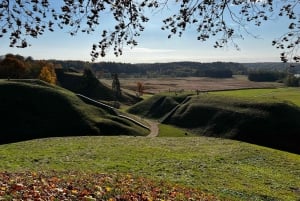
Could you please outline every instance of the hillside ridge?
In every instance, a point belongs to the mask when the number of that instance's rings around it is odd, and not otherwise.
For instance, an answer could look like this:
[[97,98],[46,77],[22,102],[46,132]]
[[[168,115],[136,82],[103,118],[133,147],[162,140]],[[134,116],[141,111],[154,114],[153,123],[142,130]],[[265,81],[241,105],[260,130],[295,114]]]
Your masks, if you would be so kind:
[[72,92],[60,87],[48,84],[44,82],[31,80],[29,81],[14,81],[0,80],[0,94],[5,94],[0,97],[0,110],[1,114],[6,114],[1,116],[1,121],[0,134],[1,138],[0,143],[4,143],[37,138],[68,136],[101,135],[147,135],[148,131],[131,121],[125,119],[109,113],[105,110],[85,103]]
[[[250,101],[224,96],[208,94],[202,94],[198,96],[187,97],[181,104],[175,101],[176,96],[160,95],[156,95],[129,108],[127,112],[151,118],[160,119],[164,123],[173,125],[190,130],[200,135],[218,137],[229,138],[275,148],[300,154],[300,150],[297,142],[300,142],[300,108],[294,104],[280,101],[270,102],[263,101],[257,102]],[[159,107],[152,111],[153,105],[159,105]],[[159,108],[169,108],[167,111]],[[159,101],[163,99],[168,99],[168,101]]]

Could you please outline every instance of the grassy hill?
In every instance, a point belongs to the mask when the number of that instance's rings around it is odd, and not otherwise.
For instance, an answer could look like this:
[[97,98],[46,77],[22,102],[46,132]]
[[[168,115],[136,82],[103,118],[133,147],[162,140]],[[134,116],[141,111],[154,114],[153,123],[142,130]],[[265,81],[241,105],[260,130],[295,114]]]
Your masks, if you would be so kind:
[[[107,86],[98,80],[97,78],[93,77],[86,78],[80,73],[75,73],[65,72],[61,69],[57,69],[56,72],[59,84],[61,86],[75,93],[83,94],[84,95],[97,100],[111,101],[115,101],[116,100],[115,95],[111,88]],[[118,98],[118,101],[128,104],[133,104],[141,100],[141,99],[136,97],[136,96],[130,94],[123,91],[122,96]]]
[[126,110],[130,113],[151,118],[161,119],[162,118],[167,114],[174,108],[186,99],[185,98],[190,94],[185,94],[179,95],[177,96],[172,94],[168,95],[163,94],[159,94],[151,97],[134,105]]
[[[226,200],[277,200],[294,201],[300,199],[300,182],[299,178],[300,156],[284,152],[245,143],[229,140],[203,137],[175,138],[115,137],[74,137],[70,138],[56,138],[35,140],[4,145],[0,145],[0,171],[21,172],[27,171],[32,172],[40,171],[52,173],[57,170],[57,177],[65,178],[70,174],[79,181],[87,174],[113,174],[130,175],[134,177],[145,178],[158,186],[162,183],[169,183],[175,187],[180,186],[196,188]],[[113,179],[114,184],[108,184],[112,191],[121,186],[118,179]],[[142,182],[136,185],[145,186]]]
[[28,81],[8,81],[2,80],[0,83],[0,101],[1,125],[0,129],[1,143],[37,138],[57,136],[95,135],[146,135],[147,131],[126,120],[122,119],[118,117],[109,115],[106,111],[90,105],[86,104],[82,101],[73,93],[60,87],[49,85],[44,82],[36,80]]
[[[277,89],[282,91],[277,95],[273,93],[274,98],[267,98],[263,96],[257,96],[255,99],[247,97],[242,98],[232,95],[232,93],[245,94],[252,94],[255,93],[247,90],[237,92],[230,91],[224,92],[204,93],[198,96],[194,96],[184,103],[175,101],[174,96],[155,96],[142,102],[137,104],[128,110],[129,112],[154,118],[160,118],[163,122],[192,130],[192,131],[201,135],[227,138],[239,140],[293,152],[300,153],[298,142],[300,141],[300,108],[294,104],[289,96],[285,99],[283,93],[291,94],[290,90]],[[176,105],[175,109],[164,110],[159,108],[174,108]],[[161,99],[172,99],[167,102]],[[296,97],[292,100],[298,100]],[[290,98],[290,102],[286,101]],[[257,93],[262,92],[258,90]],[[150,111],[146,113],[143,111]]]

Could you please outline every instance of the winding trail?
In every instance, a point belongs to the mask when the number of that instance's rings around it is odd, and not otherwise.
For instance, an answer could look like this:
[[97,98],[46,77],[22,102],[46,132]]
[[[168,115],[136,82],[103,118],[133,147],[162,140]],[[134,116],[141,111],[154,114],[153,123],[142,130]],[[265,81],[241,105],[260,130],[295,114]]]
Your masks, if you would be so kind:
[[148,125],[149,123],[150,129],[149,127],[150,131],[150,134],[146,136],[149,137],[157,137],[159,133],[159,126],[158,128],[159,122],[150,120],[148,119],[144,119],[147,123]]

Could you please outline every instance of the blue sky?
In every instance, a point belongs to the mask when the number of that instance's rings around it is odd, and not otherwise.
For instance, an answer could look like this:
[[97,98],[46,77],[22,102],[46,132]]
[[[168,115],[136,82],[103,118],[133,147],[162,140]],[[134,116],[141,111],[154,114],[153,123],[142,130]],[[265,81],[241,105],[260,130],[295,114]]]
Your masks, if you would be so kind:
[[[259,40],[248,35],[244,35],[244,40],[240,39],[236,40],[241,50],[237,51],[232,45],[221,49],[217,49],[213,48],[213,39],[206,42],[201,42],[196,39],[197,35],[196,31],[190,28],[185,32],[181,38],[174,36],[170,39],[167,38],[168,32],[159,30],[162,25],[161,19],[166,15],[162,11],[154,14],[150,14],[150,20],[146,26],[146,29],[138,39],[139,45],[132,49],[128,47],[124,46],[123,55],[118,57],[114,56],[113,52],[109,52],[106,57],[100,58],[95,61],[112,61],[128,63],[144,63],[180,61],[193,61],[206,62],[221,61],[244,62],[267,62],[271,61],[280,62],[279,55],[281,51],[273,47],[271,43],[274,38],[278,37],[286,31],[287,23],[286,19],[274,19],[269,21],[259,28],[252,26],[248,27],[249,31],[259,36]],[[31,56],[35,59],[50,59],[73,60],[82,60],[91,61],[90,53],[92,45],[100,40],[96,33],[90,34],[79,34],[73,37],[67,33],[68,29],[62,30],[56,29],[56,32],[47,32],[42,36],[37,39],[30,39],[27,41],[33,46],[23,49],[13,48],[9,48],[9,42],[8,38],[0,38],[0,56],[9,53],[18,54],[26,56]]]

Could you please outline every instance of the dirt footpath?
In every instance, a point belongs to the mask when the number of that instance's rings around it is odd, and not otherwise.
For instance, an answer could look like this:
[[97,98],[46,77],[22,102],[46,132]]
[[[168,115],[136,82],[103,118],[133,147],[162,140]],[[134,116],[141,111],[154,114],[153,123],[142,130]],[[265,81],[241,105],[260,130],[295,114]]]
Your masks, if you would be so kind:
[[152,120],[144,119],[147,123],[148,125],[149,123],[150,130],[150,134],[146,136],[149,137],[157,137],[159,133],[159,126],[158,128],[159,123],[156,121]]

